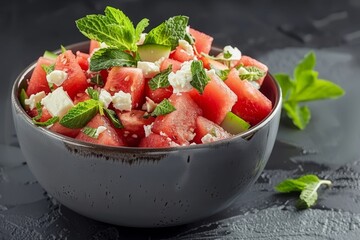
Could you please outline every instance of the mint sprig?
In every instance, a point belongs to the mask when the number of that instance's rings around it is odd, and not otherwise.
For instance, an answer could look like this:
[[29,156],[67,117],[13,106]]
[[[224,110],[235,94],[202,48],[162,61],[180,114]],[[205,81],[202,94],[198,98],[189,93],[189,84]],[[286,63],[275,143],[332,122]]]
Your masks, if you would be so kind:
[[82,132],[88,136],[92,138],[98,139],[97,138],[98,136],[96,135],[97,129],[95,128],[90,127],[86,126],[85,127],[81,129],[81,133]]
[[104,108],[103,109],[104,111],[106,116],[109,118],[115,128],[122,128],[124,127],[121,122],[116,113],[114,113],[116,112],[110,109]]
[[92,99],[90,99],[83,102],[80,102],[69,110],[67,114],[66,113],[60,121],[60,124],[64,126],[72,129],[81,128],[83,127],[98,113],[99,109],[99,101]]
[[176,108],[172,105],[168,99],[165,99],[159,103],[151,114],[151,116],[153,116],[154,117],[168,114],[176,110]]
[[100,87],[103,87],[104,86],[104,82],[100,74],[96,74],[96,75],[90,78],[90,83],[91,83]]
[[98,100],[99,100],[99,92],[91,87],[88,87],[87,90],[86,90],[91,99]]
[[76,25],[82,34],[91,39],[106,43],[109,47],[115,47],[124,50],[129,50],[135,52],[137,49],[137,43],[143,30],[148,26],[148,19],[143,19],[139,22],[135,28],[131,21],[121,10],[108,6],[105,10],[105,15],[97,14],[99,15],[92,14],[76,20]]
[[147,35],[144,41],[144,45],[147,44],[155,44],[169,46],[173,49],[178,45],[178,41],[185,38],[186,32],[186,26],[187,28],[189,18],[187,16],[183,16],[179,15],[180,16],[175,16],[170,18],[151,30]]
[[208,76],[206,74],[202,61],[197,60],[193,60],[195,61],[192,61],[191,66],[192,79],[190,82],[190,83],[194,88],[198,90],[200,94],[202,94],[204,90],[205,87],[210,80]]
[[172,65],[170,65],[167,69],[159,73],[151,79],[148,83],[149,86],[151,90],[155,90],[159,88],[164,88],[170,86],[170,84],[168,78],[169,75],[172,71]]
[[50,72],[54,71],[55,68],[55,64],[48,65],[44,64],[41,65],[42,68],[45,72],[47,74],[52,73]]
[[42,122],[32,119],[34,120],[32,120],[34,124],[38,126],[42,126],[46,127],[51,125],[59,121],[59,117],[57,116],[55,116],[51,118],[44,122]]
[[93,71],[99,71],[103,69],[107,69],[116,66],[126,66],[128,67],[137,65],[136,64],[136,62],[132,55],[131,55],[127,53],[122,50],[115,48],[103,48],[98,50],[91,56],[90,61],[90,70]]
[[287,74],[281,73],[273,75],[281,87],[283,98],[283,106],[288,116],[296,127],[301,130],[305,129],[311,118],[311,112],[309,107],[303,104],[306,102],[327,99],[334,99],[342,96],[346,93],[340,86],[328,80],[320,79],[318,77],[318,72],[314,70],[316,63],[316,56],[314,52],[309,52],[297,65],[294,70],[293,79]]
[[42,106],[40,102],[37,102],[36,105],[37,115],[32,118],[34,121],[39,121],[41,118],[43,113],[42,110]]
[[257,67],[253,66],[248,66],[246,67],[242,67],[246,70],[245,71],[244,73],[240,73],[239,76],[241,80],[255,81],[260,79],[260,78],[264,77],[266,73]]
[[276,191],[283,193],[300,192],[299,199],[296,206],[300,209],[309,208],[315,204],[318,198],[317,190],[319,189],[321,185],[328,185],[328,186],[332,184],[330,180],[324,180],[320,179],[315,175],[309,174],[311,175],[305,175],[295,179],[287,179],[279,183],[275,188]]

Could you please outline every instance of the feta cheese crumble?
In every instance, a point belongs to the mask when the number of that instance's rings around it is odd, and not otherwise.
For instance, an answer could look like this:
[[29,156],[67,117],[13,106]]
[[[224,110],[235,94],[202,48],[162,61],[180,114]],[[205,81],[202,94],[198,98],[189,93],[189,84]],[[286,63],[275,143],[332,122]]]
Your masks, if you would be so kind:
[[37,103],[41,101],[45,96],[46,98],[46,95],[44,91],[40,91],[42,92],[39,92],[35,94],[31,94],[31,96],[27,99],[25,99],[25,104],[29,106],[30,110],[33,110],[36,106]]
[[64,71],[60,70],[54,70],[45,76],[48,82],[56,85],[57,86],[61,86],[66,79],[68,78],[68,74]]
[[130,93],[126,93],[120,90],[120,91],[114,94],[112,98],[112,102],[114,107],[115,108],[122,111],[123,110],[130,111],[132,107],[132,102],[131,95]]
[[173,93],[187,92],[191,90],[193,87],[190,83],[192,80],[191,65],[192,61],[187,61],[182,63],[181,68],[176,73],[172,72],[168,75],[168,79],[170,84],[173,88]]
[[137,43],[137,45],[142,45],[144,43],[147,33],[141,33],[140,37]]
[[143,110],[149,113],[153,112],[157,105],[153,100],[146,96],[145,99],[146,97],[146,102],[143,104],[142,109]]
[[182,39],[178,41],[178,44],[181,49],[182,49],[187,53],[192,56],[194,55],[194,50],[192,46],[185,40],[182,40]]
[[225,54],[229,54],[232,55],[228,58],[226,58],[224,59],[231,60],[240,60],[242,55],[240,51],[237,47],[233,47],[229,45],[227,46],[225,46],[223,50],[224,56]]
[[74,105],[71,99],[67,93],[67,92],[63,90],[63,87],[60,87],[50,93],[45,97],[41,100],[41,104],[46,108],[51,115],[52,117],[57,116],[61,118],[67,113],[70,108],[74,106]]
[[100,134],[104,132],[107,128],[104,126],[99,126],[96,130],[94,137],[97,138],[98,138]]
[[151,78],[153,77],[160,72],[160,68],[157,64],[152,62],[138,61],[137,66],[137,68],[141,69],[144,77],[147,78]]
[[215,141],[219,139],[218,138],[210,133],[208,133],[202,137],[201,140],[202,143],[210,143]]
[[112,98],[111,94],[104,89],[101,89],[99,96],[99,101],[102,102],[104,107],[107,108],[108,108],[109,104],[112,102]]
[[145,134],[145,137],[147,137],[152,133],[152,129],[151,131],[153,124],[152,122],[150,125],[145,125],[143,126]]

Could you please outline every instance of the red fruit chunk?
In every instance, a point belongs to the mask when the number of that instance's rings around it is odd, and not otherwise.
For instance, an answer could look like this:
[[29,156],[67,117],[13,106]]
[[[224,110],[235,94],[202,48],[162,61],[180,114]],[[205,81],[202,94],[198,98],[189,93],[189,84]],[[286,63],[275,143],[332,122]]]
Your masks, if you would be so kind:
[[[266,73],[268,72],[268,67],[262,63],[248,56],[245,56],[243,55],[236,65],[237,66],[239,66],[241,64],[245,66],[246,67],[250,66],[254,66],[258,68]],[[266,76],[266,74],[261,78],[257,80],[258,84],[261,86]]]
[[77,139],[88,142],[102,145],[115,146],[125,146],[125,142],[118,135],[116,131],[111,125],[110,121],[104,116],[98,114],[85,126],[93,128],[99,128],[97,127],[102,126],[106,127],[105,131],[99,134],[98,138],[93,138],[80,131],[76,138]]
[[236,96],[222,80],[215,74],[209,74],[210,79],[211,79],[205,87],[203,93],[201,94],[195,89],[189,92],[191,96],[194,100],[200,107],[203,111],[203,116],[219,125],[224,119],[226,115],[232,108],[237,100]]
[[81,129],[73,129],[62,126],[59,122],[55,122],[50,128],[51,131],[64,135],[70,137],[74,138],[79,134],[80,130]]
[[89,54],[92,54],[94,50],[100,47],[100,43],[98,41],[94,40],[90,40],[89,50]]
[[200,53],[202,52],[206,54],[209,54],[213,40],[213,37],[210,36],[206,34],[191,28],[189,30],[190,34],[194,37],[195,41],[195,47],[198,53]]
[[87,93],[83,92],[82,93],[78,93],[74,98],[74,101],[73,102],[75,106],[77,103],[85,101],[90,99],[90,97]]
[[145,125],[150,125],[155,119],[152,117],[144,118],[145,111],[139,110],[130,110],[132,111],[122,113],[118,111],[117,110],[117,114],[124,128],[120,129],[117,129],[118,134],[121,134],[124,138],[128,144],[126,145],[134,147],[138,145],[141,139],[145,137],[144,126]]
[[172,95],[173,91],[172,85],[164,88],[160,88],[153,90],[149,87],[148,83],[150,80],[149,78],[145,85],[145,95],[155,102],[156,103],[160,103],[163,99],[168,98]]
[[194,55],[192,54],[187,53],[186,51],[179,46],[177,46],[175,50],[170,54],[169,58],[172,59],[173,59],[182,63],[183,62],[192,60],[194,57]]
[[[40,119],[36,121],[41,122],[45,122],[51,118],[52,117],[51,115],[45,107],[42,107],[42,115]],[[34,117],[38,115],[38,112],[36,108],[33,109],[28,111],[29,116],[33,118]]]
[[62,85],[63,89],[67,92],[71,99],[74,99],[77,93],[85,91],[85,90],[89,85],[86,76],[84,72],[79,65],[74,54],[73,54],[71,50],[67,50],[67,51],[61,54],[56,58],[55,69],[64,71],[68,74],[68,78],[64,81]]
[[163,60],[160,66],[160,71],[164,71],[165,70],[171,65],[172,65],[172,71],[175,72],[181,68],[181,62],[178,61],[173,59],[168,58],[164,60]]
[[152,132],[162,135],[166,135],[175,142],[181,145],[188,145],[194,136],[194,130],[196,126],[196,118],[203,113],[199,107],[191,98],[187,93],[182,93],[180,94],[174,94],[168,99],[171,103],[176,109],[176,110],[168,114],[157,117],[152,128]]
[[213,138],[213,140],[218,140],[228,138],[232,136],[231,134],[227,132],[221,127],[217,124],[201,116],[198,116],[196,120],[196,127],[195,132],[196,134],[194,140],[195,143],[200,144],[202,143],[201,139],[207,134],[211,134]]
[[133,109],[141,107],[144,100],[145,82],[145,78],[143,77],[142,70],[137,68],[127,67],[113,67],[110,71],[108,75],[106,83],[104,89],[108,91],[112,96],[117,92],[122,91],[126,93],[130,93],[132,100],[132,105]]
[[89,68],[89,64],[88,60],[90,56],[89,54],[80,52],[81,51],[77,51],[76,54],[76,59],[78,63],[82,70],[87,71]]
[[250,83],[248,81],[239,79],[239,72],[235,69],[232,69],[229,74],[227,79],[225,82],[230,88],[237,95],[238,99],[236,103],[232,108],[232,112],[243,119],[251,124],[252,126],[255,125],[261,121],[270,113],[272,108],[272,104],[270,100],[257,89]]
[[28,96],[35,94],[39,92],[44,91],[46,94],[50,92],[50,88],[46,79],[46,72],[43,70],[42,65],[50,66],[50,65],[54,64],[55,61],[53,59],[43,58],[45,57],[40,57],[37,62],[32,74],[28,83],[28,86],[26,92]]
[[141,140],[139,146],[139,147],[148,148],[154,148],[167,147],[174,146],[175,143],[172,142],[170,138],[153,133],[150,134],[150,135],[142,139]]

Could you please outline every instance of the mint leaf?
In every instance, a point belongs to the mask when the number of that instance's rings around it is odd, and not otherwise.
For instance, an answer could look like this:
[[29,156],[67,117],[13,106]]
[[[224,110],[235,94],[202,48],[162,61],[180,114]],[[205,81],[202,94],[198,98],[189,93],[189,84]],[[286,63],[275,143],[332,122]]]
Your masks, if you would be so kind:
[[231,58],[232,54],[228,51],[227,51],[223,53],[223,57],[226,59],[227,59]]
[[21,105],[25,110],[29,108],[28,105],[25,104],[25,100],[28,99],[28,96],[25,89],[23,88],[22,88],[19,95],[19,100]]
[[245,67],[242,67],[246,70],[244,72],[239,74],[240,79],[242,80],[255,81],[265,76],[266,73],[257,67],[253,66],[249,66]]
[[33,121],[39,121],[41,119],[42,115],[42,106],[40,102],[37,102],[36,105],[37,115],[31,119],[35,120]]
[[170,65],[167,69],[159,73],[151,79],[148,83],[149,86],[151,90],[155,90],[159,88],[164,88],[170,86],[169,79],[168,81],[168,76],[172,71],[172,65]]
[[102,87],[104,86],[104,82],[100,74],[96,74],[95,76],[90,78],[90,82],[93,84],[98,85],[96,86]]
[[114,127],[118,128],[122,128],[124,127],[121,122],[114,110],[104,108],[105,113],[106,115],[110,120],[114,126]]
[[194,88],[198,90],[200,94],[202,94],[204,90],[205,87],[210,80],[205,71],[203,65],[202,61],[196,60],[195,60],[191,63],[191,67],[192,79],[190,82],[190,83]]
[[74,129],[77,128],[81,128],[85,126],[97,113],[99,109],[99,102],[96,100],[92,99],[81,102],[80,102],[69,110],[67,114],[63,116],[64,117],[60,120],[60,124],[66,127]]
[[33,119],[33,123],[38,126],[49,126],[59,121],[59,117],[58,116],[54,116],[56,117],[53,117],[44,122],[40,122]]
[[306,54],[304,58],[298,63],[294,70],[294,78],[297,79],[301,76],[300,75],[303,71],[312,70],[313,70],[316,64],[316,56],[314,52],[312,51],[310,51],[310,52]]
[[301,209],[310,207],[314,205],[318,199],[318,195],[317,191],[321,185],[325,184],[326,185],[332,185],[331,181],[327,180],[323,180],[319,179],[316,175],[310,175],[305,175],[301,177],[294,179],[287,179],[281,182],[276,186],[275,185],[275,190],[282,193],[297,192],[301,192],[298,200],[297,207]]
[[82,132],[88,136],[92,138],[96,138],[95,139],[99,136],[96,136],[97,129],[95,128],[90,127],[86,126],[85,127],[81,129],[81,133]]
[[149,24],[147,19],[142,19],[135,29],[133,24],[129,18],[120,10],[108,6],[105,10],[105,15],[98,15],[92,14],[76,20],[76,25],[80,32],[87,37],[98,41],[106,43],[108,46],[118,48],[122,50],[129,50],[135,52],[137,49],[137,42],[139,38],[141,33],[145,28]]
[[88,87],[87,90],[87,92],[91,99],[98,100],[99,100],[99,92],[91,87]]
[[185,42],[186,40],[190,45],[194,45],[195,44],[195,40],[191,34],[187,32],[186,31],[184,38]]
[[52,70],[53,72],[55,68],[55,64],[48,65],[42,64],[41,66],[44,71],[45,71],[46,75],[52,72]]
[[64,53],[68,50],[62,45],[61,46],[61,52]]
[[168,99],[165,99],[159,103],[151,114],[152,117],[158,116],[165,115],[172,112],[176,110],[176,108],[172,105]]
[[103,69],[107,69],[116,66],[128,66],[128,67],[137,65],[136,64],[136,62],[134,58],[129,54],[119,49],[113,48],[103,48],[98,50],[91,56],[90,61],[90,70],[93,71],[99,71]]
[[288,116],[296,127],[301,130],[305,129],[311,118],[311,113],[309,108],[305,105],[300,105],[300,103],[311,101],[327,99],[334,99],[344,95],[345,91],[339,86],[331,81],[318,78],[319,73],[312,69],[314,69],[316,62],[316,57],[314,52],[309,52],[299,63],[294,70],[294,77],[292,80],[289,75],[280,73],[273,75],[281,87],[282,92],[283,104],[282,106],[285,110]]
[[147,35],[145,39],[144,44],[155,44],[169,46],[173,49],[177,46],[180,39],[184,39],[186,32],[186,26],[187,28],[189,18],[186,16],[175,16],[170,18],[156,27],[151,30]]
[[283,104],[283,108],[286,110],[287,116],[291,119],[292,119],[293,124],[301,130],[305,129],[311,118],[311,114],[310,109],[306,106],[299,106],[298,103],[294,102],[286,102]]
[[228,78],[228,75],[230,71],[229,69],[219,70],[215,69],[215,73],[224,81]]

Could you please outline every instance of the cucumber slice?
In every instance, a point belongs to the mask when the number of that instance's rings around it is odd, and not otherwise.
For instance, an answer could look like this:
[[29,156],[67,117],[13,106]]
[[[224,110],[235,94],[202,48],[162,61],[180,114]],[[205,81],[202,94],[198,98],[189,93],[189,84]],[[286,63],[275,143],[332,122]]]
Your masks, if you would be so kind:
[[22,88],[19,95],[19,99],[20,103],[25,110],[29,109],[28,108],[28,105],[25,104],[25,100],[28,99],[28,96],[24,88]]
[[43,55],[43,57],[50,59],[56,59],[57,58],[57,54],[53,53],[54,52],[48,51],[46,50]]
[[228,112],[225,117],[223,121],[220,125],[223,129],[232,134],[237,134],[245,131],[250,128],[250,124],[239,117],[233,113],[232,112]]
[[168,58],[170,54],[171,48],[170,46],[159,45],[155,44],[145,44],[147,45],[142,45],[138,46],[138,53],[142,61],[153,62],[154,62],[158,60],[163,57]]

